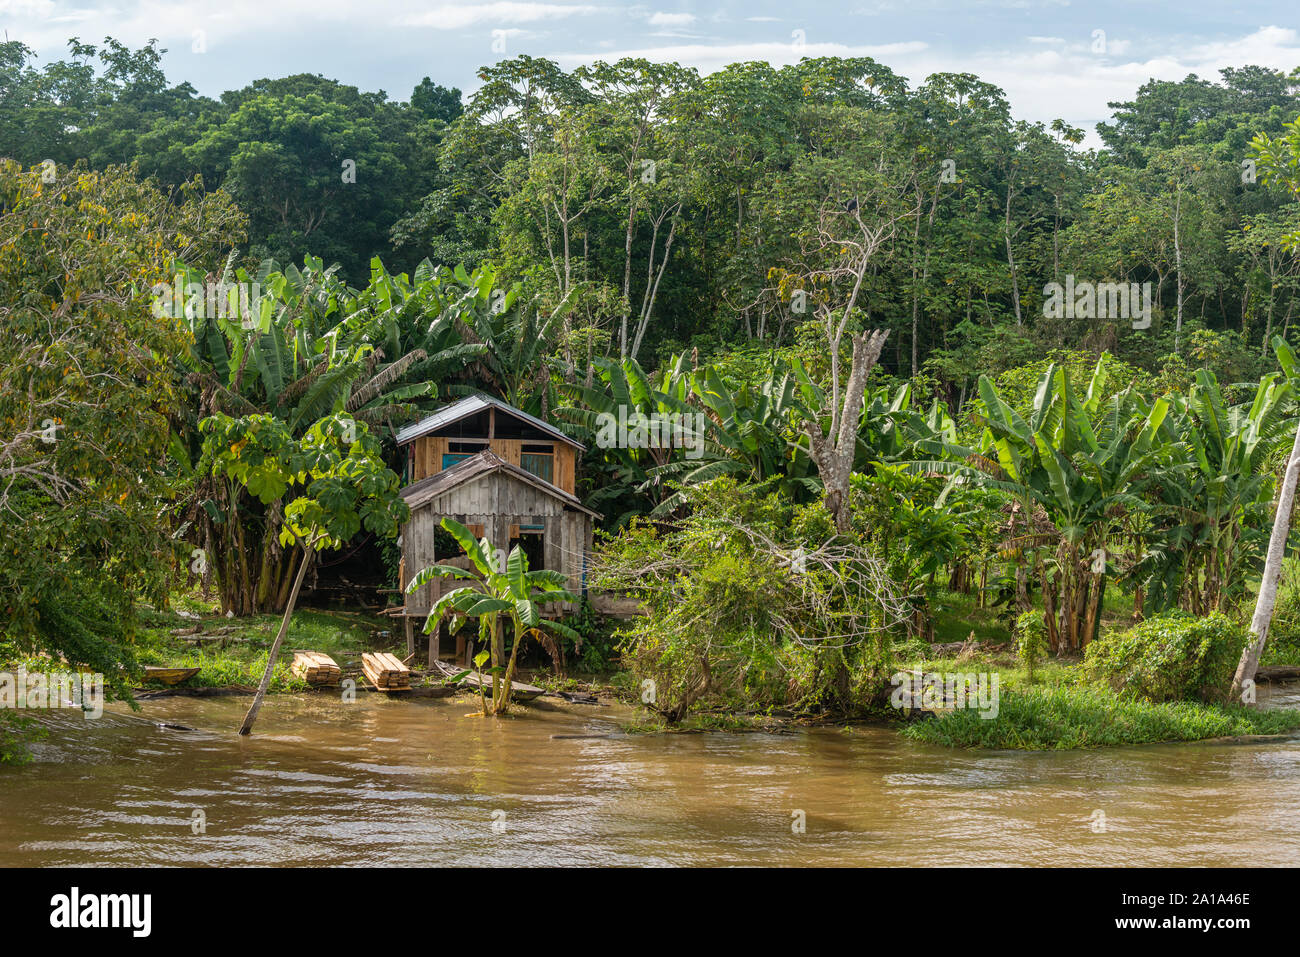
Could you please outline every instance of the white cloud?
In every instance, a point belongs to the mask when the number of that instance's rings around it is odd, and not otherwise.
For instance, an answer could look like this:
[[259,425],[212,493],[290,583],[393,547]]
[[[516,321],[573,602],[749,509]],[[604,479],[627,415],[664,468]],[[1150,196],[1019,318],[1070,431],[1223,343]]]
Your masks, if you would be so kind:
[[[657,62],[673,61],[686,66],[693,66],[702,73],[713,72],[732,63],[752,60],[765,61],[777,66],[797,63],[802,57],[872,57],[892,66],[890,58],[916,54],[926,49],[926,44],[917,40],[879,45],[854,46],[838,43],[805,43],[801,44],[768,42],[733,44],[684,44],[621,50],[613,58],[643,58]],[[573,67],[590,62],[596,57],[578,53],[563,53],[551,55],[564,67]]]
[[1111,117],[1107,102],[1132,100],[1139,86],[1151,79],[1179,81],[1192,73],[1211,81],[1217,81],[1220,68],[1252,64],[1290,72],[1300,61],[1300,36],[1295,29],[1268,26],[1234,39],[1188,44],[1163,44],[1168,49],[1157,52],[1150,40],[1141,41],[1143,49],[1152,51],[1143,58],[1116,59],[1125,51],[1133,49],[1138,41],[1108,39],[1106,54],[1092,54],[1088,43],[1047,50],[1041,46],[919,57],[908,63],[888,63],[917,82],[924,79],[923,73],[968,71],[1004,89],[1016,117],[1047,122],[1059,116],[1087,131],[1086,146],[1100,146],[1094,125]]
[[655,12],[649,19],[649,25],[659,27],[683,27],[691,25],[697,19],[694,14],[686,13],[675,13]]
[[603,8],[592,5],[574,5],[500,0],[496,2],[481,4],[444,4],[417,15],[409,16],[400,21],[402,25],[430,27],[436,29],[459,29],[483,23],[530,23],[589,15],[600,12]]
[[54,10],[56,4],[51,0],[0,0],[0,16],[7,16],[37,18],[48,18]]
[[215,44],[257,30],[290,29],[299,22],[343,22],[357,13],[353,0],[278,0],[272,9],[262,0],[225,0],[218,8],[207,0],[138,0],[115,6],[89,4],[81,8],[39,0],[0,0],[0,4],[9,3],[13,7],[60,7],[58,16],[43,16],[40,23],[22,22],[9,30],[9,36],[48,56],[61,57],[67,54],[66,40],[75,33],[92,44],[109,35],[132,47],[143,46],[150,38],[157,38],[163,48],[188,51],[195,31],[205,31],[209,52]]

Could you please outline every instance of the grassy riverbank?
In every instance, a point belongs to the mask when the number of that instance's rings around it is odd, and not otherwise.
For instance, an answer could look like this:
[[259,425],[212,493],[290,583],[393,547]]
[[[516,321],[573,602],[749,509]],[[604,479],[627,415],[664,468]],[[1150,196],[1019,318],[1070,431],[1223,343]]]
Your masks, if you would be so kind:
[[[973,707],[941,712],[906,723],[899,732],[913,740],[965,749],[1060,750],[1203,740],[1222,737],[1279,734],[1300,730],[1300,711],[1250,708],[1239,705],[1186,700],[1159,702],[1121,693],[1086,673],[1081,661],[1048,658],[1038,665],[1032,678],[1015,652],[1011,632],[985,611],[964,605],[960,596],[947,596],[947,608],[937,632],[949,641],[965,627],[968,638],[973,632],[979,647],[963,655],[931,656],[924,653],[928,646],[914,644],[898,648],[901,667],[915,672],[945,674],[987,673],[998,677],[999,689],[997,715],[985,717]],[[1114,607],[1109,600],[1103,622],[1105,628],[1123,630],[1132,607]],[[1276,644],[1267,664],[1289,664],[1295,650],[1287,643]]]
[[[169,611],[143,610],[134,652],[141,665],[200,668],[199,673],[186,684],[192,687],[254,686],[260,681],[271,645],[282,620],[280,615],[261,615],[244,618],[224,618],[213,608],[188,595],[175,595]],[[345,667],[364,652],[382,650],[405,655],[404,642],[395,636],[389,619],[362,613],[300,609],[294,613],[269,690],[274,693],[306,690],[307,684],[289,673],[294,649],[311,649],[331,655]]]
[[[1120,693],[1085,674],[1081,661],[1046,658],[1031,676],[1015,652],[1011,633],[993,609],[980,609],[967,597],[946,593],[939,604],[934,644],[914,640],[894,647],[896,668],[916,674],[984,674],[998,678],[997,714],[989,716],[975,707],[917,715],[900,722],[898,710],[880,702],[858,720],[891,723],[901,735],[916,741],[962,749],[1066,750],[1284,733],[1300,730],[1300,712],[1187,701],[1153,702]],[[143,609],[133,645],[138,664],[200,669],[186,686],[204,688],[253,687],[259,681],[280,620],[278,614],[229,619],[193,594],[176,593],[168,610]],[[347,672],[358,669],[362,652],[387,651],[405,657],[405,640],[388,618],[352,611],[301,609],[294,614],[271,685],[272,694],[308,691],[306,683],[288,673],[293,649],[311,649],[331,654]],[[645,708],[623,729],[632,733],[778,731],[844,719],[772,710],[751,712],[715,705],[694,712],[673,728]],[[616,670],[590,674],[573,662],[565,674],[557,675],[548,666],[522,670],[519,678],[553,691],[584,692],[639,707],[641,687],[633,672]],[[1123,629],[1132,608],[1107,608],[1107,626]],[[1282,643],[1273,661],[1289,659],[1290,646]],[[954,647],[965,639],[974,639],[965,648]]]
[[[281,622],[281,615],[261,615],[244,618],[225,618],[213,606],[190,594],[176,593],[168,611],[143,610],[134,648],[140,665],[200,668],[198,675],[186,682],[186,687],[254,686],[261,680],[269,650]],[[384,651],[403,659],[407,656],[404,633],[393,619],[361,612],[300,608],[294,611],[269,690],[271,694],[306,691],[310,686],[289,672],[295,649],[320,651],[333,657],[346,672],[359,670],[362,653]],[[608,675],[588,675],[572,667],[566,675],[555,675],[549,667],[520,667],[519,680],[540,685],[549,691],[594,693],[604,696],[631,696],[631,686],[616,689],[607,683]],[[415,671],[423,668],[426,660],[423,646],[410,664]],[[430,678],[427,683],[442,683],[442,678]],[[530,642],[529,651],[535,652],[538,647]]]
[[1080,749],[1165,742],[1183,742],[1233,736],[1282,734],[1300,729],[1300,712],[1285,710],[1263,710],[1185,702],[1153,703],[1122,697],[1096,683],[1025,688],[1001,692],[997,717],[986,719],[973,709],[957,710],[909,724],[900,730],[906,738],[957,748],[1048,750]]

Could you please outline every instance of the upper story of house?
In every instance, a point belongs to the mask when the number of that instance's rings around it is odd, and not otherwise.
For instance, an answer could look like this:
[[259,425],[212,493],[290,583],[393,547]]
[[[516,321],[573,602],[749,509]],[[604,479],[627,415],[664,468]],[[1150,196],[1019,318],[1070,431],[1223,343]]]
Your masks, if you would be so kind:
[[399,431],[396,438],[398,446],[405,448],[404,480],[408,485],[436,474],[456,463],[485,450],[489,450],[506,462],[518,467],[571,495],[575,495],[575,471],[577,454],[585,447],[549,424],[490,396],[475,394],[452,403]]

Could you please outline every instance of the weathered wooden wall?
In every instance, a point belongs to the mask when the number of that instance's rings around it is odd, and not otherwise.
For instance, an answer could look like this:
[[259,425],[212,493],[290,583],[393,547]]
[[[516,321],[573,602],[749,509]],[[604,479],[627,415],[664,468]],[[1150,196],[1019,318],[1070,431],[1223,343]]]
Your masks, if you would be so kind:
[[[544,525],[543,548],[545,568],[562,572],[569,579],[568,590],[581,595],[586,556],[590,554],[592,535],[591,517],[587,513],[564,507],[564,502],[513,476],[497,471],[466,482],[413,509],[402,531],[402,549],[405,571],[409,579],[426,566],[451,557],[437,555],[434,546],[435,531],[446,516],[470,528],[477,537],[487,537],[499,548],[508,548],[511,535],[520,525]],[[444,588],[457,587],[449,581],[445,583],[435,580],[405,599],[408,611],[428,611]],[[566,607],[565,611],[575,611],[577,606]]]

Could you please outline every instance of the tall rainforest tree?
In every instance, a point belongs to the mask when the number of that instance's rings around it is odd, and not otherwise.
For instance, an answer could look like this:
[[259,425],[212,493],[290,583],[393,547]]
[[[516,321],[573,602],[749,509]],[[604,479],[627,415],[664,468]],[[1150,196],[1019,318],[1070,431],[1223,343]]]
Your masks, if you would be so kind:
[[[608,179],[611,187],[605,207],[623,223],[622,270],[617,341],[620,356],[636,358],[652,315],[661,280],[668,267],[678,227],[684,221],[686,194],[691,186],[691,138],[683,135],[688,125],[675,122],[664,128],[665,115],[678,119],[684,92],[699,84],[695,71],[672,64],[656,64],[643,59],[624,59],[612,65],[599,62],[576,73],[595,95],[585,115],[594,145],[610,168]],[[633,315],[635,247],[644,242],[648,232],[645,274],[635,278],[641,293],[635,319]]]
[[46,652],[103,673],[120,691],[128,687],[120,665],[133,665],[129,644],[135,603],[142,595],[160,607],[167,601],[167,575],[175,554],[168,533],[173,493],[158,464],[165,457],[170,423],[184,405],[169,364],[187,348],[184,326],[152,312],[149,291],[155,282],[166,281],[172,262],[199,262],[211,257],[243,228],[243,220],[224,193],[204,194],[195,183],[173,198],[121,167],[90,173],[84,167],[24,170],[12,160],[0,160],[0,457],[0,633],[28,653]]

